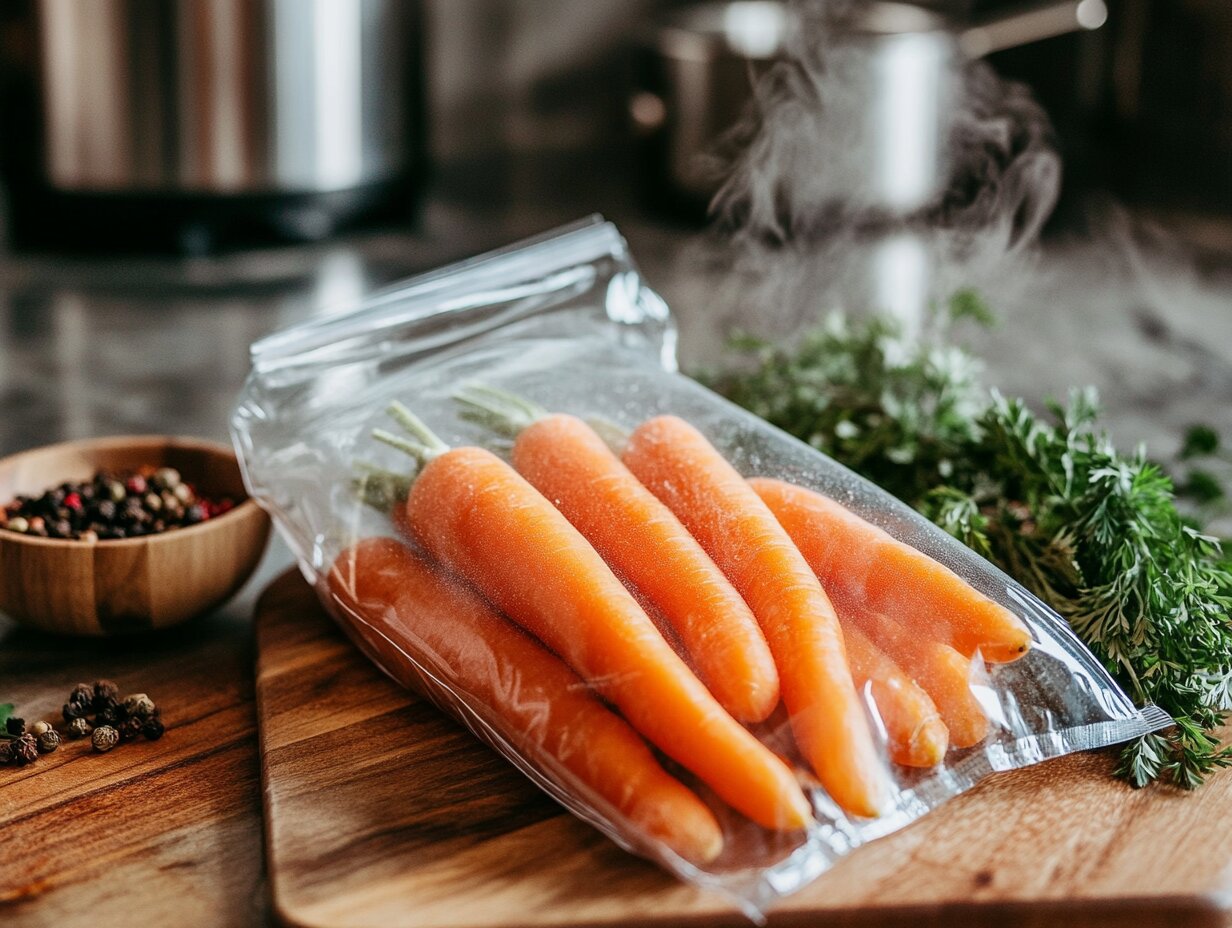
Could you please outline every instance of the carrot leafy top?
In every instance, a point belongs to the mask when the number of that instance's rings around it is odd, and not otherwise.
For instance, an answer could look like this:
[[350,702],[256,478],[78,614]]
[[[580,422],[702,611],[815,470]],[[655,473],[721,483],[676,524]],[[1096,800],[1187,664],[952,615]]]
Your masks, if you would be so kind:
[[[1216,514],[1225,499],[1219,476],[1192,467],[1192,459],[1219,457],[1219,437],[1207,426],[1192,428],[1181,453],[1191,468],[1179,491],[1200,506],[1183,516],[1173,480],[1140,449],[1130,456],[1119,453],[1099,426],[1095,391],[1074,390],[1066,404],[1049,403],[1045,417],[983,385],[979,360],[949,342],[948,324],[914,341],[883,317],[856,323],[836,314],[789,349],[746,338],[735,343],[736,350],[754,361],[736,372],[702,377],[736,402],[878,483],[1003,569],[1058,611],[1139,704],[1153,702],[1177,718],[1175,729],[1130,743],[1118,771],[1139,787],[1159,778],[1193,789],[1216,767],[1232,766],[1232,748],[1221,748],[1213,733],[1232,704],[1232,566],[1216,539],[1202,532],[1195,516]],[[949,316],[989,320],[980,299],[969,291],[956,295]]]

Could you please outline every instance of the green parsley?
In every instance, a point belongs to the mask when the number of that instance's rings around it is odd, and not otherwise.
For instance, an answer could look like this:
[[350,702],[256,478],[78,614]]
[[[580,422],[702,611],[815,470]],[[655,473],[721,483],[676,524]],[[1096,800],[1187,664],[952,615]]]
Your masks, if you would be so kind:
[[[1232,766],[1232,748],[1221,748],[1214,733],[1232,702],[1232,569],[1217,540],[1204,534],[1177,509],[1174,482],[1142,453],[1121,455],[1100,428],[1094,390],[1075,391],[1064,405],[1050,404],[1044,417],[982,385],[979,361],[948,342],[948,323],[921,339],[908,340],[894,323],[878,316],[858,324],[835,314],[787,350],[744,337],[735,344],[746,363],[734,372],[705,379],[729,398],[878,483],[1006,571],[1060,613],[1138,703],[1155,703],[1176,718],[1176,728],[1140,739],[1124,749],[1119,772],[1139,787],[1159,778],[1194,789],[1216,767]],[[1202,507],[1225,499],[1219,476],[1192,465],[1179,488]],[[1181,456],[1187,464],[1219,454],[1219,437],[1207,427],[1191,428]],[[979,297],[968,291],[955,296],[948,318],[991,319]]]

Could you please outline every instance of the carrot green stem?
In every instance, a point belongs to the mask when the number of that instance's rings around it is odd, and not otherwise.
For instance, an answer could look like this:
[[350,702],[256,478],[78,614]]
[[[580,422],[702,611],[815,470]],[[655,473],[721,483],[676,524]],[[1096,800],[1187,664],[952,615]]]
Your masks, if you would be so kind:
[[356,473],[352,485],[359,499],[365,504],[383,512],[387,512],[407,497],[412,480],[407,474],[394,472],[366,461],[358,460],[354,462]]
[[463,406],[462,417],[513,439],[533,423],[549,415],[548,411],[537,404],[518,396],[481,383],[473,382],[462,385],[454,392],[453,398]]
[[374,438],[411,456],[421,465],[425,464],[449,450],[450,446],[443,441],[420,419],[400,402],[394,401],[387,409],[387,413],[408,433],[409,437],[399,436],[383,429],[374,429],[372,433]]

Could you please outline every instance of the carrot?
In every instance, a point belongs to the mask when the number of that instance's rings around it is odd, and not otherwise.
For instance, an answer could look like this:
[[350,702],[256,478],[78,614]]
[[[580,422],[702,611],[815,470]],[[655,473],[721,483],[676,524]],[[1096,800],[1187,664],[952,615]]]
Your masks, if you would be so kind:
[[890,658],[870,640],[858,626],[842,621],[842,626],[853,679],[858,689],[868,687],[886,731],[889,756],[895,762],[906,766],[931,767],[941,762],[948,746],[948,731],[930,697]]
[[811,819],[811,810],[790,769],[720,706],[674,651],[600,556],[560,512],[507,464],[486,450],[469,446],[450,450],[404,407],[391,409],[418,441],[408,442],[382,431],[373,434],[420,457],[424,462],[406,500],[408,523],[417,541],[437,560],[474,584],[496,607],[544,643],[617,708],[642,736],[705,782],[728,804],[765,827],[787,829],[803,828]]
[[690,861],[707,863],[719,855],[724,840],[714,815],[691,790],[666,773],[642,740],[627,723],[612,712],[562,662],[491,609],[478,595],[429,566],[422,558],[394,539],[370,538],[341,553],[329,576],[330,593],[342,610],[354,618],[348,625],[385,668],[400,669],[399,681],[411,685],[416,680],[403,654],[427,654],[436,668],[447,668],[450,683],[479,706],[483,719],[539,767],[572,778],[604,800],[645,837],[662,842]]
[[832,798],[846,810],[865,816],[879,815],[887,806],[890,794],[888,774],[878,754],[862,703],[854,688],[838,618],[822,586],[773,515],[743,478],[695,428],[675,416],[662,416],[643,423],[631,435],[622,458],[633,474],[671,509],[723,571],[748,604],[761,625],[779,671],[782,694],[798,746]]
[[982,741],[988,735],[989,725],[987,717],[972,689],[973,674],[978,668],[977,662],[944,643],[917,635],[886,616],[839,600],[838,607],[843,621],[858,628],[904,670],[932,700],[949,733],[950,744],[959,748],[969,747]]
[[471,416],[516,437],[511,459],[516,470],[549,499],[597,550],[617,574],[644,596],[675,632],[702,679],[719,703],[739,721],[758,722],[768,717],[779,701],[779,677],[763,633],[743,599],[675,515],[634,477],[593,428],[574,415],[551,414],[530,402],[476,383],[460,389],[454,396],[472,410]]
[[1031,645],[1030,631],[1016,615],[975,590],[947,568],[819,493],[778,480],[754,478],[749,483],[777,516],[835,601],[849,599],[875,612],[889,615],[951,645],[968,657],[978,650],[985,661],[1010,662],[1025,654]]

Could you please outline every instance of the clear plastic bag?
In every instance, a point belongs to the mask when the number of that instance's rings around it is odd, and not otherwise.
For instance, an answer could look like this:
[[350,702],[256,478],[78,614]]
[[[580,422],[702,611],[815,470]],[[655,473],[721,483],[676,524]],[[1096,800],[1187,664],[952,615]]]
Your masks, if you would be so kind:
[[[272,515],[310,581],[352,639],[389,675],[428,694],[567,808],[631,851],[650,857],[685,880],[724,892],[752,917],[820,875],[837,859],[873,838],[895,831],[989,774],[1127,740],[1171,723],[1154,707],[1139,711],[1056,614],[1004,574],[871,483],[676,372],[673,323],[664,303],[645,286],[616,228],[595,218],[535,240],[423,276],[375,296],[354,312],[278,333],[252,346],[253,369],[233,418],[233,433],[251,493]],[[528,399],[550,410],[576,414],[618,436],[654,416],[670,412],[697,427],[743,475],[777,477],[820,492],[943,565],[1026,622],[1034,642],[1028,654],[1015,662],[991,665],[971,686],[991,723],[991,733],[975,747],[949,750],[940,766],[921,769],[889,765],[895,790],[892,809],[871,820],[844,813],[798,765],[816,820],[806,831],[772,832],[739,815],[669,762],[668,770],[701,795],[723,826],[724,851],[705,866],[686,859],[633,823],[497,710],[525,700],[529,682],[510,672],[497,645],[472,660],[486,661],[501,683],[486,693],[460,684],[458,657],[405,627],[395,608],[348,608],[331,589],[328,576],[338,557],[364,538],[398,535],[388,515],[365,503],[357,489],[356,474],[376,468],[411,473],[407,458],[373,440],[373,429],[388,427],[387,405],[402,400],[451,446],[480,445],[507,457],[510,441],[462,417],[454,392],[474,380]],[[753,730],[780,753],[792,739],[782,711]],[[872,728],[884,734],[874,703],[864,690]]]

